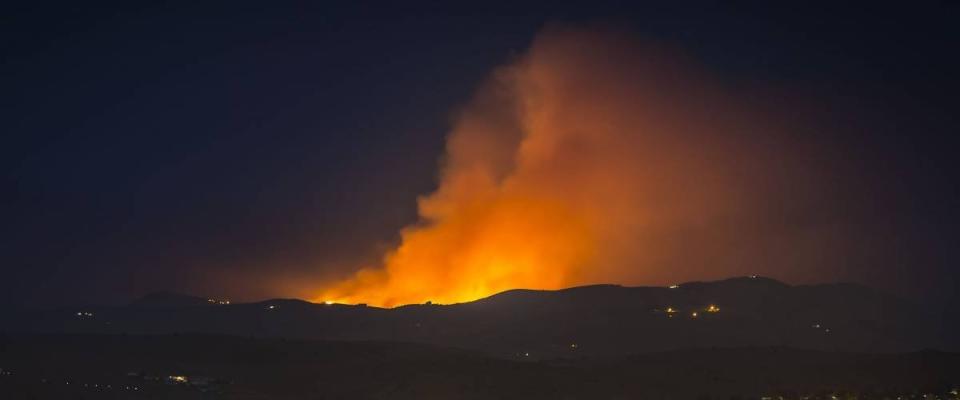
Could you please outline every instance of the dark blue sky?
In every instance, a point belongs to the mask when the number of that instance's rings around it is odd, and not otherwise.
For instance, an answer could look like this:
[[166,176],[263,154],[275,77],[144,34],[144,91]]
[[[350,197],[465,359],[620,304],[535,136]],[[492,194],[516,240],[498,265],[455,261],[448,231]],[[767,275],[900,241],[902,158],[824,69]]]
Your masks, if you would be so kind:
[[955,156],[958,109],[957,7],[931,3],[900,9],[874,6],[755,8],[696,3],[667,8],[603,2],[527,4],[480,8],[420,5],[384,6],[329,2],[166,5],[83,3],[14,6],[0,11],[0,89],[1,93],[0,192],[0,304],[118,302],[158,288],[245,299],[289,295],[261,281],[320,279],[346,274],[342,266],[372,259],[402,226],[415,221],[415,196],[431,191],[451,116],[493,68],[521,52],[544,23],[556,22],[613,24],[687,51],[726,80],[799,88],[837,108],[823,117],[835,149],[851,158],[870,187],[883,187],[882,196],[863,195],[855,201],[887,240],[903,249],[890,263],[916,263],[916,274],[898,276],[902,268],[868,266],[879,286],[957,304],[957,163]]

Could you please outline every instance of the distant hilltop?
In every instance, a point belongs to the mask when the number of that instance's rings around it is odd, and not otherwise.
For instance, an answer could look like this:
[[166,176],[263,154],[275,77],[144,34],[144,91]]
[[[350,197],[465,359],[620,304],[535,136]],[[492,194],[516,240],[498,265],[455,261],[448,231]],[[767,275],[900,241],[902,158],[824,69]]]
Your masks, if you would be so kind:
[[355,305],[313,303],[300,300],[276,299],[250,303],[240,303],[169,293],[154,293],[120,307],[80,307],[73,309],[24,312],[14,315],[4,324],[9,332],[166,334],[175,333],[201,333],[315,339],[396,341],[432,344],[478,350],[498,357],[523,359],[607,356],[698,347],[782,346],[809,349],[866,352],[906,351],[946,347],[947,340],[934,316],[906,300],[857,284],[790,285],[764,277],[740,277],[710,282],[690,282],[664,287],[630,287],[614,285],[591,285],[558,290],[510,290],[475,301],[451,305],[417,304],[388,309]]
[[[136,307],[179,307],[213,305],[227,305],[232,304],[230,299],[204,297],[168,291],[158,291],[149,293],[133,301],[128,305]],[[467,302],[450,304],[446,305],[467,304],[477,302],[483,302],[489,299],[515,295],[522,293],[585,292],[616,288],[623,289],[654,288],[663,288],[658,286],[627,286],[616,284],[594,284],[592,285],[576,286],[563,289],[550,290],[542,289],[513,289],[491,295],[487,297]],[[699,285],[735,285],[744,282],[754,287],[762,285],[768,285],[774,287],[785,287],[792,286],[775,279],[754,275],[735,277],[717,281],[693,281],[669,286],[665,288],[677,288],[681,286],[689,288]],[[293,300],[308,303],[330,305],[334,303],[330,301],[316,303],[300,299],[271,299],[262,301],[288,301]],[[430,305],[445,305],[426,300],[423,304]],[[354,304],[350,303],[336,303],[343,305],[355,305],[366,306],[365,303]],[[393,308],[409,306],[417,304],[405,304]],[[838,285],[844,285],[859,286],[855,284],[843,283]]]
[[179,293],[162,291],[150,293],[131,302],[129,306],[143,308],[158,308],[181,307],[204,306],[212,303],[211,299],[207,299],[195,296],[187,295]]

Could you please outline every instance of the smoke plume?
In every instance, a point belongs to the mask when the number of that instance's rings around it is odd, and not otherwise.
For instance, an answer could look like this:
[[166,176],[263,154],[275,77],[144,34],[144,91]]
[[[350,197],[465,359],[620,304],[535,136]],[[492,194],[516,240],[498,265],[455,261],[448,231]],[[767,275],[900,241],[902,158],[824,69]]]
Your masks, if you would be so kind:
[[540,33],[525,54],[493,72],[458,116],[449,135],[437,191],[417,199],[421,221],[402,230],[400,245],[385,255],[382,265],[360,269],[354,276],[321,289],[320,300],[388,306],[429,301],[444,303],[468,301],[513,288],[553,289],[588,283],[662,283],[768,271],[770,264],[789,271],[790,264],[815,264],[825,251],[831,254],[838,228],[805,219],[823,196],[811,158],[812,150],[782,118],[766,115],[734,85],[721,83],[683,53],[620,33],[554,26]]

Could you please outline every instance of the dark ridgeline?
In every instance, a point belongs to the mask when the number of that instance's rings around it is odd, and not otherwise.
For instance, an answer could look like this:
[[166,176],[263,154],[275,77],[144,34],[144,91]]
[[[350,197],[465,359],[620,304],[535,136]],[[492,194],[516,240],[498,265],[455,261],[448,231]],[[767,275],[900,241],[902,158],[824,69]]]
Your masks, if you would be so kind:
[[743,277],[714,282],[690,282],[674,288],[603,285],[579,287],[556,291],[512,290],[473,302],[450,305],[409,305],[391,309],[352,305],[326,305],[286,299],[240,304],[218,304],[225,301],[170,294],[154,294],[122,307],[81,307],[57,310],[20,312],[4,324],[7,332],[150,334],[197,333],[314,339],[398,341],[447,346],[476,350],[498,357],[545,358],[599,356],[613,356],[696,347],[778,346],[833,351],[874,352],[914,351],[927,348],[948,348],[934,317],[921,308],[899,298],[853,284],[791,286],[765,277]]
[[152,308],[157,309],[187,307],[206,306],[216,302],[214,299],[207,299],[195,296],[186,295],[173,292],[154,292],[146,295],[136,300],[130,304],[130,307],[142,309],[147,309]]
[[[763,277],[744,277],[715,282],[691,282],[669,288],[596,285],[554,291],[512,290],[473,302],[451,305],[421,304],[388,309],[358,305],[318,304],[288,298],[241,304],[170,293],[154,293],[125,306],[24,311],[5,314],[0,345],[0,368],[17,371],[14,376],[0,376],[0,395],[43,398],[195,398],[268,399],[339,398],[659,398],[682,399],[774,396],[828,398],[848,392],[865,399],[929,393],[949,394],[960,381],[960,354],[921,349],[948,347],[932,315],[904,300],[854,284],[792,286]],[[181,375],[192,383],[170,382]]]

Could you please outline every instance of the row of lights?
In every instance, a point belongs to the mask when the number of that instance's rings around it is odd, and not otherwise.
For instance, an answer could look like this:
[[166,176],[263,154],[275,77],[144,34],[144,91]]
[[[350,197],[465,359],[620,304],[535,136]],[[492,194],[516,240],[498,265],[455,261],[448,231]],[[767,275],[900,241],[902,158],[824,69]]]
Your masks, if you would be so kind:
[[[668,317],[672,318],[678,311],[677,309],[668,306],[664,311]],[[718,313],[720,310],[720,308],[713,304],[710,304],[704,311],[711,313]],[[699,311],[692,311],[690,315],[691,318],[699,318]]]
[[[953,389],[944,394],[949,397],[942,397],[938,394],[929,393],[923,394],[906,394],[896,395],[895,399],[900,400],[921,399],[925,400],[956,399],[960,396],[960,390],[956,389]],[[845,394],[835,394],[824,395],[802,395],[798,398],[802,400],[821,399],[839,400],[844,399],[853,399],[860,398],[855,394],[851,393]],[[788,399],[783,396],[761,396],[760,400],[783,400]],[[887,399],[891,397],[883,397]]]
[[[579,347],[580,346],[576,343],[572,343],[569,345],[569,349],[572,350],[577,350]],[[524,357],[530,357],[531,355],[531,353],[524,351],[526,352],[518,353],[518,354]]]
[[[113,384],[106,384],[102,385],[97,383],[92,384],[88,383],[81,384],[85,388],[113,390]],[[132,386],[128,385],[123,386],[117,386],[118,389],[127,390],[139,391],[141,387],[134,385]],[[46,384],[51,382],[45,378],[40,380],[40,382]],[[0,373],[0,375],[11,375],[10,371],[2,371],[6,373]],[[66,385],[71,385],[71,382],[68,380],[63,382]]]
[[[91,387],[97,389],[105,389],[112,390],[114,386],[107,384],[109,385],[92,384],[94,385],[87,384],[83,384],[83,387],[89,388]],[[137,386],[131,386],[127,385],[122,387],[122,390],[126,390],[139,391],[141,387]],[[70,385],[70,381],[66,381],[66,385]]]

